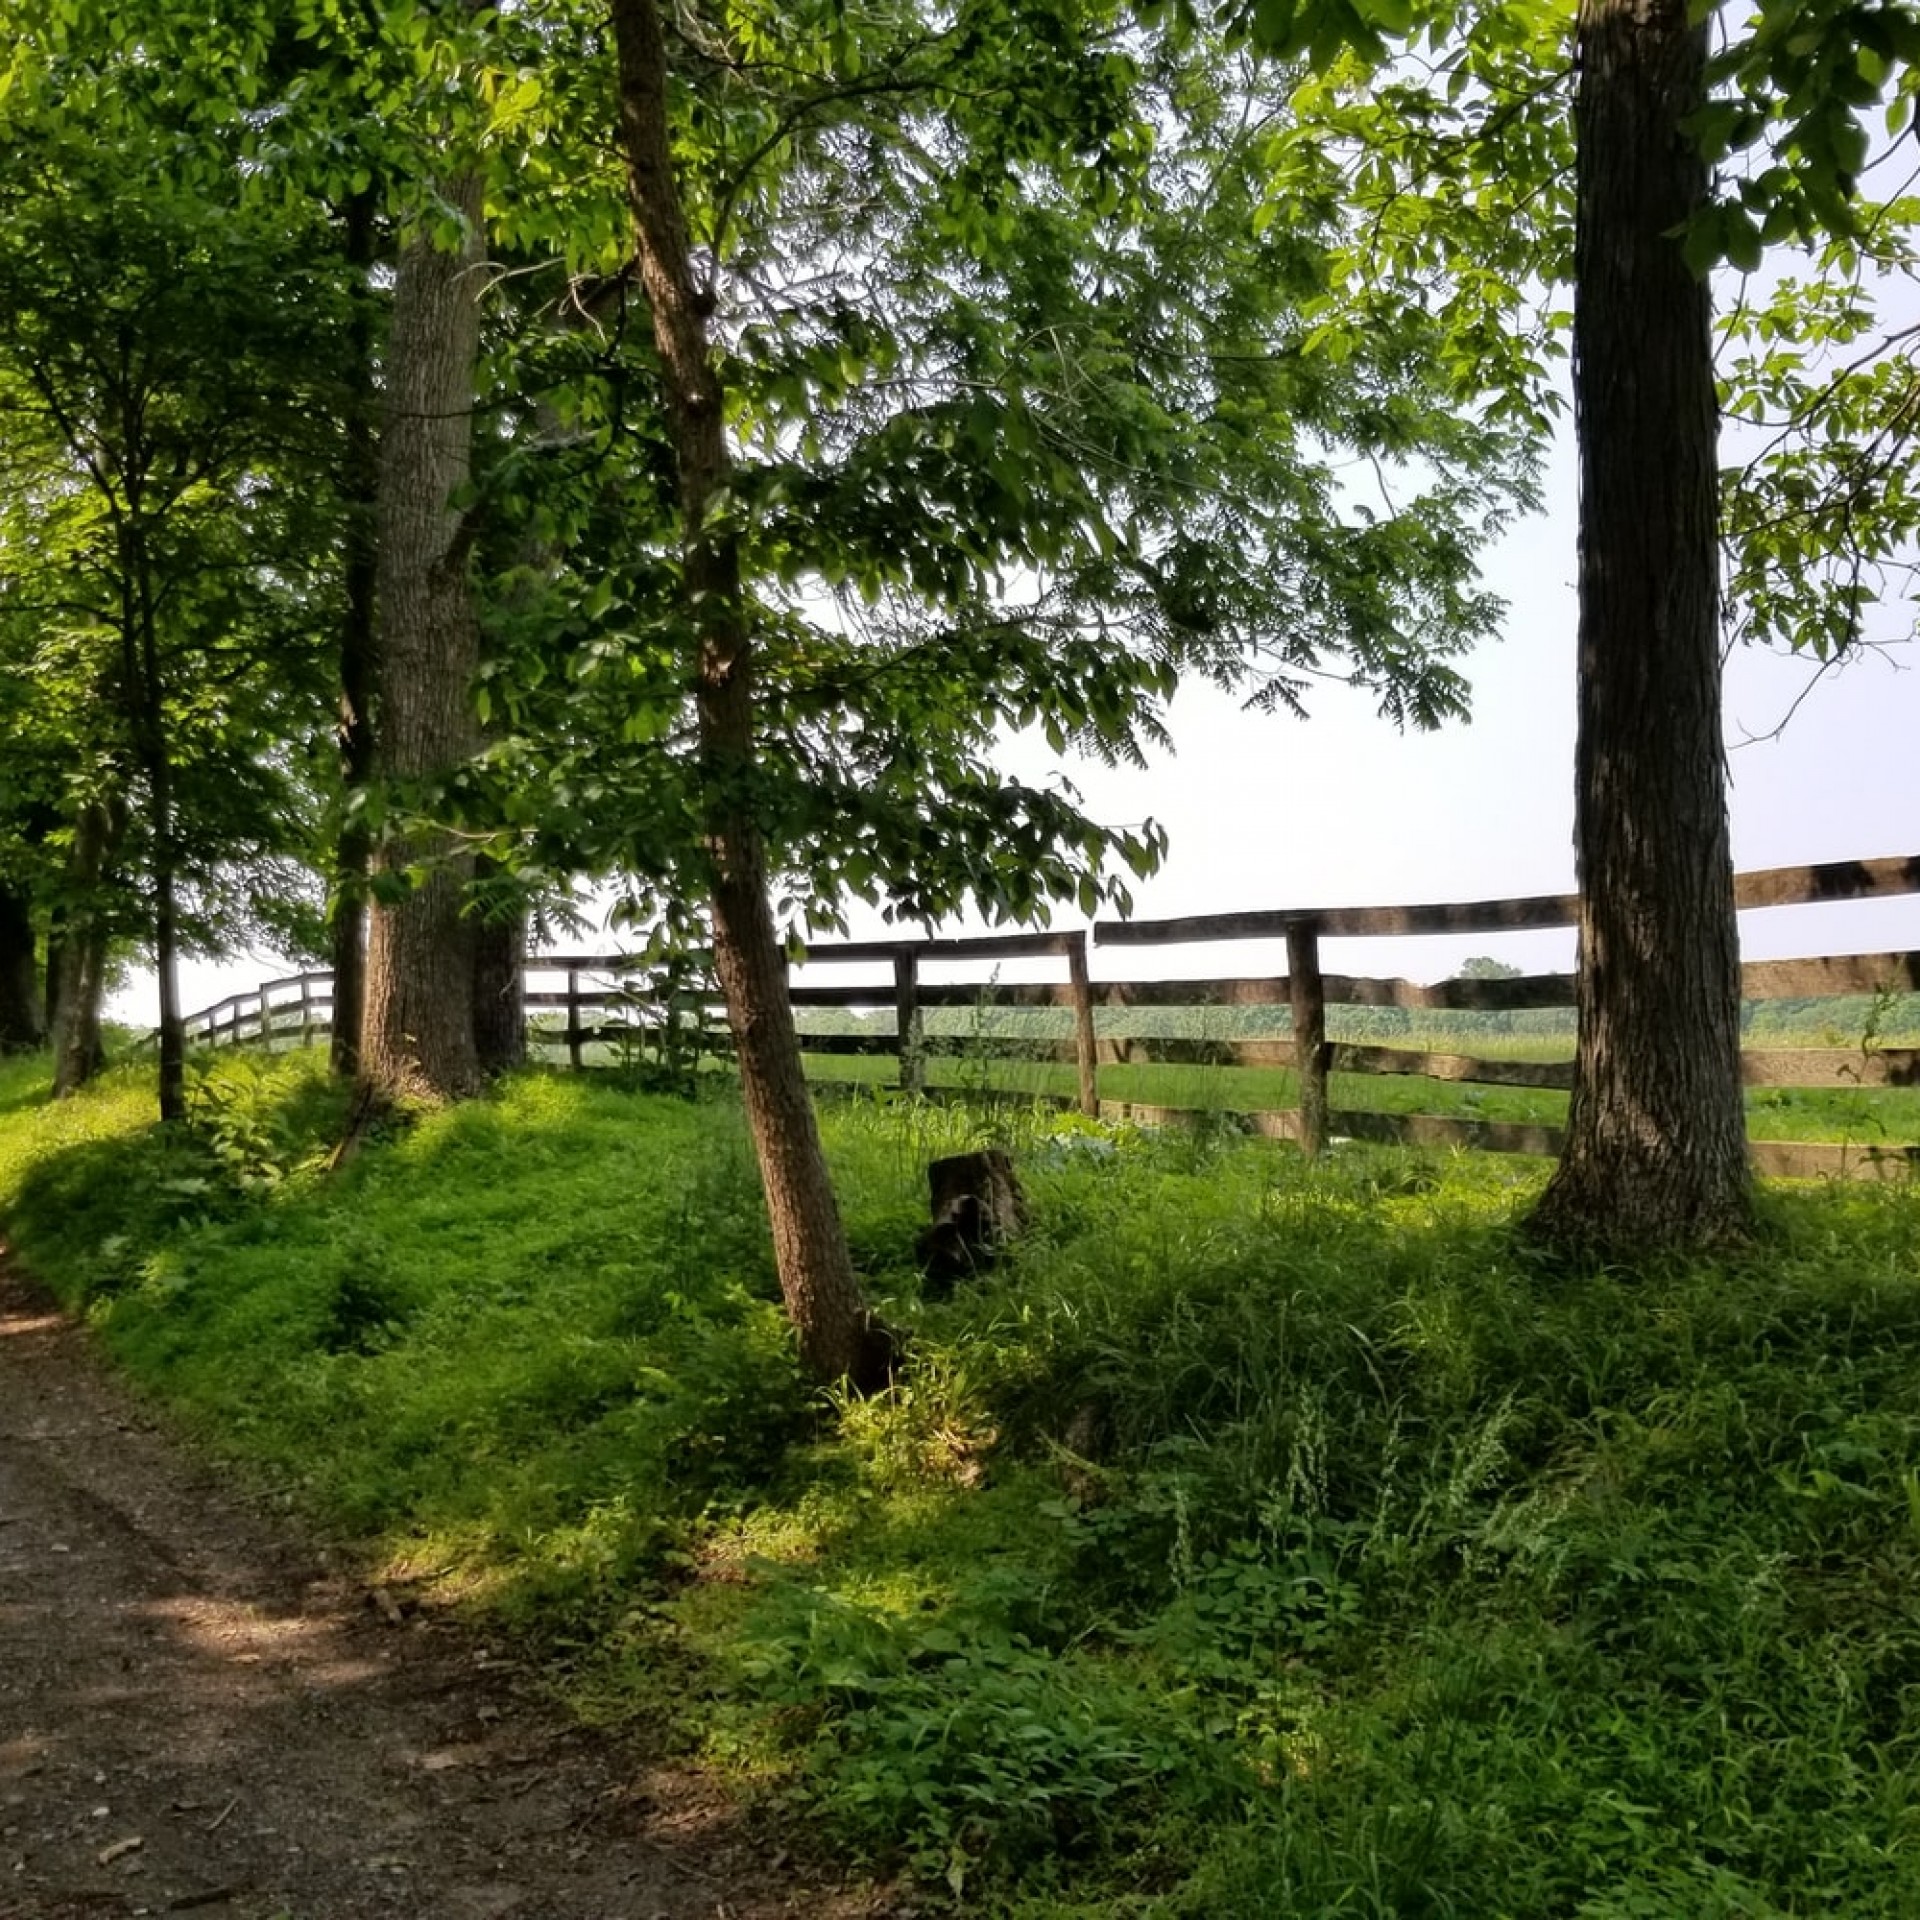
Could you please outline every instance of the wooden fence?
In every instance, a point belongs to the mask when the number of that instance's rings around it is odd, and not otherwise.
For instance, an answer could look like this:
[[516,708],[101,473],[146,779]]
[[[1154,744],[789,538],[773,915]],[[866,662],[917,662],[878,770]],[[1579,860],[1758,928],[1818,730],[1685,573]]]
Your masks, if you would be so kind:
[[331,972],[309,972],[264,982],[252,990],[230,996],[183,1019],[188,1045],[262,1044],[303,1046],[331,1033]]
[[[1405,1075],[1499,1087],[1569,1089],[1573,1062],[1494,1059],[1417,1048],[1329,1042],[1329,1006],[1484,1012],[1573,1007],[1572,974],[1448,980],[1431,985],[1326,972],[1322,944],[1335,939],[1483,934],[1571,927],[1578,919],[1573,895],[1463,903],[1228,914],[1155,921],[1098,921],[1090,941],[1101,948],[1185,945],[1251,939],[1286,942],[1285,976],[1094,981],[1086,930],[972,938],[825,943],[809,948],[791,991],[796,1010],[891,1008],[891,1031],[806,1034],[810,1054],[885,1054],[895,1059],[902,1088],[925,1087],[930,1008],[980,1009],[979,1027],[963,1043],[978,1058],[1038,1052],[1075,1063],[1082,1111],[1154,1125],[1197,1119],[1195,1111],[1101,1098],[1100,1069],[1118,1060],[1295,1068],[1297,1107],[1234,1111],[1249,1130],[1318,1150],[1338,1136],[1552,1155],[1561,1148],[1559,1127],[1332,1108],[1331,1073]],[[665,1020],[711,1021],[701,995],[666,995],[629,956],[550,956],[528,962],[529,1039],[580,1067],[657,1039]],[[1747,1001],[1920,992],[1920,950],[1755,962],[1742,968]],[[1738,876],[1735,901],[1741,910],[1920,894],[1920,855],[1769,870]],[[1742,1068],[1750,1087],[1920,1087],[1920,1048],[1803,1048],[1746,1050]],[[210,1041],[307,1039],[326,1029],[328,975],[304,973],[228,999],[189,1020],[189,1036]],[[1102,1035],[1100,1016],[1118,1009],[1267,1008],[1286,1037],[1191,1039]],[[1755,1168],[1783,1176],[1883,1173],[1920,1167],[1920,1144],[1752,1143]],[[929,982],[924,969],[944,962],[1063,961],[1066,979],[1016,984]],[[992,1030],[994,1009],[1056,1009],[1070,1017],[1070,1038],[1042,1041]],[[818,985],[819,967],[885,967],[883,983]]]

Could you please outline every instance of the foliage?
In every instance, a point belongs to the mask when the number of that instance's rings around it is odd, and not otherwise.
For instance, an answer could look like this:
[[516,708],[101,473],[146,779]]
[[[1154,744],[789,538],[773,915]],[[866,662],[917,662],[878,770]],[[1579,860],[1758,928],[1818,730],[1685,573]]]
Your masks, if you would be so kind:
[[[765,750],[746,783],[798,916],[831,923],[849,893],[921,919],[973,902],[995,915],[1030,916],[1148,868],[1163,850],[1156,828],[1109,832],[1084,817],[1071,790],[1012,783],[993,768],[994,740],[1019,726],[1105,758],[1135,756],[1160,737],[1160,711],[1179,671],[1207,671],[1295,707],[1315,674],[1360,680],[1399,723],[1430,725],[1463,709],[1454,654],[1490,630],[1496,610],[1472,577],[1472,553],[1531,492],[1530,428],[1461,410],[1459,382],[1433,372],[1424,309],[1375,312],[1339,355],[1315,350],[1340,211],[1324,191],[1284,222],[1261,221],[1267,135],[1285,90],[1206,35],[1147,35],[1110,9],[980,6],[956,30],[905,4],[822,25],[808,9],[746,9],[728,17],[735,58],[683,23],[673,127],[733,426],[727,513],[752,595]],[[607,259],[567,340],[530,326],[502,377],[548,381],[501,447],[490,484],[508,562],[497,660],[482,695],[501,732],[486,769],[512,826],[501,847],[540,868],[626,872],[642,919],[682,898],[684,827],[704,805],[690,748],[675,516],[647,333]]]
[[232,143],[196,144],[149,113],[148,76],[83,57],[43,22],[18,45],[0,104],[6,154],[0,166],[0,410],[14,485],[0,510],[0,673],[22,691],[0,724],[0,750],[11,771],[0,830],[57,855],[83,807],[115,812],[109,901],[62,901],[58,858],[24,861],[39,902],[88,908],[155,941],[159,888],[177,892],[186,944],[214,948],[264,934],[296,941],[312,928],[316,888],[296,862],[306,849],[314,741],[329,725],[315,647],[330,613],[322,569],[333,516],[312,483],[324,438],[316,422],[338,302],[313,222],[247,205]]
[[[388,1575],[438,1582],[569,1648],[583,1711],[658,1720],[805,1814],[817,1841],[914,1878],[965,1913],[1052,1916],[1791,1913],[1820,1908],[1894,1920],[1920,1900],[1911,1828],[1920,1637],[1904,1597],[1920,1570],[1913,1188],[1779,1189],[1751,1253],[1633,1274],[1593,1269],[1544,1287],[1507,1227],[1538,1178],[1509,1162],[1347,1150],[1316,1169],[1273,1147],[870,1099],[826,1117],[853,1240],[889,1317],[914,1325],[913,1377],[884,1400],[829,1406],[801,1391],[774,1308],[738,1113],[537,1074],[366,1152],[338,1185],[291,1176],[215,1207],[183,1207],[124,1088],[37,1110],[33,1063],[0,1062],[0,1196],[18,1241],[129,1363],[219,1444],[388,1556]],[[920,1306],[910,1257],[927,1159],[993,1139],[1014,1147],[1036,1218],[1010,1269],[942,1306]],[[233,1103],[302,1099],[318,1068],[293,1058],[249,1071]],[[101,1233],[131,1235],[102,1270]]]
[[[1911,7],[1780,4],[1705,10],[1715,38],[1707,100],[1689,128],[1716,172],[1714,198],[1682,238],[1695,271],[1724,270],[1719,371],[1728,432],[1722,485],[1728,624],[1736,636],[1833,660],[1852,647],[1901,641],[1912,634],[1920,516],[1907,478],[1916,417],[1909,341],[1917,197],[1905,146],[1920,85],[1920,15]],[[1571,7],[1559,5],[1352,4],[1352,0],[1263,0],[1243,11],[1251,41],[1279,57],[1311,63],[1270,150],[1276,213],[1319,185],[1349,209],[1351,243],[1336,259],[1335,286],[1353,289],[1348,316],[1328,315],[1324,343],[1337,352],[1369,313],[1421,296],[1438,275],[1446,288],[1442,358],[1497,410],[1545,421],[1561,404],[1552,380],[1570,317],[1555,301],[1572,276]]]

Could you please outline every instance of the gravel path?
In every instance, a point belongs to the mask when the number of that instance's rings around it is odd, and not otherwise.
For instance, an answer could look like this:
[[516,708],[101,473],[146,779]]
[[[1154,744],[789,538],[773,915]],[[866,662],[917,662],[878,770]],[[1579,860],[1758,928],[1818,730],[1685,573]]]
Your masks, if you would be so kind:
[[765,1858],[772,1845],[697,1778],[641,1767],[610,1744],[568,1729],[513,1667],[462,1629],[415,1615],[325,1565],[194,1463],[94,1360],[84,1336],[0,1263],[0,1918],[12,1920],[199,1912],[241,1920],[748,1920],[798,1913],[835,1920],[893,1911],[877,1899],[802,1885]]

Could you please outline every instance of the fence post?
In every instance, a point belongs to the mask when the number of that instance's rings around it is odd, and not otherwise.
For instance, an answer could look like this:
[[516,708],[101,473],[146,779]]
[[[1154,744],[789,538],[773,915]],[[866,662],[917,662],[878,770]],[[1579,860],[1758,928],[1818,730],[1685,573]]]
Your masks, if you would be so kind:
[[300,977],[300,1044],[303,1049],[310,1045],[313,1022],[312,1017],[312,977],[303,971]]
[[1097,1082],[1097,1047],[1089,972],[1087,932],[1083,929],[1071,935],[1067,953],[1075,1026],[1076,1055],[1078,1068],[1080,1110],[1085,1116],[1097,1118],[1099,1113]]
[[910,947],[896,948],[893,958],[894,984],[900,1088],[905,1091],[918,1092],[925,1088],[925,1056],[924,1023],[918,1002],[917,949]]
[[1318,949],[1317,925],[1311,919],[1287,923],[1288,979],[1292,1033],[1299,1087],[1300,1144],[1304,1153],[1313,1157],[1325,1150],[1329,1130],[1328,1071],[1329,1050],[1326,1043],[1324,989]]
[[566,1038],[571,1069],[578,1070],[582,1068],[582,1030],[580,1024],[580,1001],[579,972],[577,967],[570,965],[567,969],[566,1002]]

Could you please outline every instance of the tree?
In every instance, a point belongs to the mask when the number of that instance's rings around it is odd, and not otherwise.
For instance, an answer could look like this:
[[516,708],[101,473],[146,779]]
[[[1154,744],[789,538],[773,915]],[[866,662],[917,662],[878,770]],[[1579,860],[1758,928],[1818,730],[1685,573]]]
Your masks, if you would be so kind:
[[[35,524],[9,559],[48,585],[48,616],[90,662],[80,677],[106,704],[107,733],[97,717],[71,716],[68,738],[96,731],[99,797],[74,812],[76,872],[92,888],[112,867],[121,842],[102,822],[124,817],[147,892],[147,926],[160,983],[160,1100],[164,1118],[184,1113],[184,1057],[175,967],[188,932],[189,814],[203,848],[259,846],[277,837],[247,803],[278,798],[284,754],[257,765],[264,662],[259,614],[301,562],[294,546],[275,543],[301,525],[298,503],[266,483],[258,461],[285,429],[289,390],[309,353],[308,325],[325,317],[295,290],[281,232],[174,187],[129,187],[60,128],[16,114],[12,200],[0,229],[0,316],[7,323],[3,367],[18,459],[36,441]],[[97,960],[82,962],[71,935],[94,911],[80,900],[62,938],[75,955],[76,987],[99,979]],[[272,662],[281,687],[296,690],[302,679],[289,651]]]
[[1717,412],[1709,287],[1687,262],[1680,238],[1708,201],[1708,169],[1686,126],[1703,102],[1707,31],[1681,0],[1584,0],[1579,12],[1574,386],[1581,482],[1579,675],[1575,836],[1581,898],[1578,1049],[1566,1147],[1530,1224],[1540,1236],[1617,1253],[1716,1243],[1746,1230],[1750,1195],[1740,1060],[1740,977],[1721,723]]
[[0,878],[0,1053],[36,1049],[45,1038],[45,1023],[35,934],[30,901],[25,893]]
[[330,1063],[334,1075],[350,1079],[358,1073],[366,1002],[368,881],[374,841],[364,802],[376,775],[372,708],[377,670],[378,513],[380,480],[378,363],[382,329],[371,282],[376,255],[377,206],[371,183],[349,196],[342,225],[342,259],[351,274],[347,377],[340,405],[341,438],[338,480],[342,517],[337,739],[339,780],[344,802],[332,846],[330,956],[333,979]]
[[[1870,147],[1858,115],[1920,50],[1920,20],[1908,9],[1764,4],[1710,64],[1701,9],[1582,0],[1576,23],[1576,202],[1571,263],[1557,237],[1558,64],[1520,10],[1441,5],[1392,26],[1431,35],[1439,74],[1401,73],[1358,88],[1387,58],[1380,31],[1339,3],[1261,6],[1255,27],[1272,45],[1311,54],[1378,215],[1367,223],[1367,257],[1400,274],[1455,252],[1499,260],[1469,208],[1486,200],[1531,210],[1513,229],[1537,243],[1530,271],[1574,281],[1574,384],[1582,482],[1576,844],[1583,896],[1576,1079],[1565,1155],[1530,1224],[1545,1239],[1627,1255],[1710,1244],[1745,1230],[1749,1195],[1738,1055],[1739,975],[1720,725],[1719,539],[1729,535],[1744,630],[1829,654],[1857,640],[1875,580],[1920,530],[1920,504],[1899,479],[1912,388],[1905,367],[1869,350],[1824,382],[1802,356],[1808,334],[1827,345],[1871,332],[1860,268],[1912,267],[1910,198],[1863,219],[1851,196]],[[1717,412],[1708,270],[1724,261],[1750,272],[1771,243],[1810,240],[1855,277],[1845,290],[1794,287],[1736,316],[1735,409],[1782,420],[1776,439],[1740,476],[1724,527],[1718,506]],[[1714,197],[1707,164],[1759,155]],[[1889,132],[1904,129],[1913,108],[1910,84],[1888,112]]]
[[[1567,1146],[1529,1225],[1543,1239],[1619,1254],[1715,1245],[1749,1229],[1750,1193],[1740,1066],[1740,969],[1726,811],[1720,694],[1718,422],[1707,267],[1723,258],[1752,269],[1770,239],[1861,231],[1850,197],[1868,145],[1856,118],[1904,57],[1920,54],[1920,22],[1896,8],[1880,21],[1824,9],[1766,7],[1719,66],[1748,96],[1709,103],[1707,24],[1683,5],[1584,0],[1579,12],[1578,189],[1575,277],[1575,395],[1581,459],[1580,722],[1576,757],[1576,839],[1582,895],[1578,1054]],[[1782,483],[1798,508],[1791,535],[1749,503],[1734,524],[1753,621],[1823,653],[1856,637],[1865,600],[1858,555],[1912,536],[1916,520],[1901,488],[1862,486],[1858,462],[1845,463],[1862,533],[1822,541],[1803,465],[1777,462],[1748,492]],[[1715,202],[1707,157],[1760,141],[1770,118],[1781,119],[1781,161]],[[1768,575],[1788,547],[1802,563],[1793,612],[1785,614]],[[1808,405],[1830,428],[1844,418],[1845,381]],[[1838,553],[1838,574],[1810,593],[1805,576]],[[1778,392],[1794,375],[1776,364],[1766,372]]]
[[[460,501],[471,471],[472,420],[482,286],[482,180],[469,168],[448,182],[441,221],[422,225],[401,254],[387,354],[385,415],[381,450],[377,587],[378,654],[375,763],[382,781],[401,792],[443,779],[469,760],[479,745],[472,689],[479,662],[479,627],[466,561],[469,542]],[[473,864],[446,833],[390,831],[378,846],[358,1064],[361,1082],[375,1104],[464,1098],[482,1085],[474,1023],[475,954],[465,895]]]
[[803,1069],[787,988],[787,957],[770,908],[763,837],[747,798],[755,754],[753,648],[738,541],[723,499],[732,472],[723,390],[707,322],[711,309],[698,287],[669,138],[667,49],[654,0],[614,0],[613,19],[618,52],[620,133],[627,163],[642,281],[651,311],[673,447],[683,539],[683,604],[692,634],[715,962],[733,1033],[748,1118],[762,1172],[780,1282],[805,1367],[819,1378],[876,1387],[891,1360],[891,1342],[869,1313],[852,1267]]
[[[1028,723],[1106,753],[1136,753],[1182,667],[1237,678],[1267,654],[1269,698],[1297,704],[1304,674],[1334,655],[1400,716],[1430,723],[1462,700],[1446,656],[1493,617],[1471,584],[1472,540],[1528,478],[1524,432],[1461,417],[1409,350],[1414,310],[1357,343],[1343,368],[1301,353],[1327,211],[1286,229],[1256,222],[1259,104],[1215,41],[1152,42],[1112,12],[1033,4],[969,6],[953,19],[905,4],[846,19],[832,10],[750,9],[723,25],[634,3],[615,9],[622,117],[679,547],[623,609],[630,620],[669,580],[680,654],[653,685],[695,683],[696,757],[672,759],[673,710],[580,753],[556,789],[660,796],[635,823],[703,822],[717,959],[733,1010],[775,1223],[787,1293],[811,1361],[843,1371],[865,1336],[793,1052],[779,928],[764,899],[775,871],[803,914],[847,888],[917,919],[974,898],[994,913],[1043,913],[1051,897],[1101,898],[1108,851],[1149,864],[1157,837],[1116,842],[1055,797],[999,780],[983,762],[996,725]],[[1387,471],[1431,456],[1443,477],[1404,506],[1347,507],[1325,449],[1364,444]],[[808,1332],[823,1297],[833,1331]]]
[[[1473,545],[1528,488],[1530,423],[1463,416],[1450,381],[1427,373],[1425,315],[1412,305],[1355,334],[1345,356],[1304,350],[1327,305],[1322,249],[1339,216],[1325,195],[1296,223],[1261,221],[1258,154],[1274,105],[1215,39],[1140,36],[1119,10],[982,4],[953,19],[904,4],[849,19],[832,10],[749,9],[723,23],[633,5],[615,10],[624,135],[655,352],[636,372],[660,381],[663,419],[635,431],[633,497],[679,529],[579,594],[571,727],[525,726],[533,704],[504,677],[491,682],[523,721],[499,764],[557,766],[546,790],[593,803],[573,856],[626,832],[616,863],[668,908],[686,853],[676,822],[701,822],[720,958],[750,930],[753,957],[735,969],[743,1049],[761,1045],[771,1132],[812,1128],[775,998],[784,975],[778,918],[751,902],[777,879],[793,920],[831,919],[837,893],[858,892],[914,920],[975,901],[994,914],[1042,915],[1061,896],[1092,905],[1115,887],[1109,855],[1141,870],[1159,855],[1158,834],[1105,834],[1064,796],[1001,779],[987,761],[996,729],[1026,724],[1105,754],[1137,754],[1180,670],[1263,676],[1263,697],[1296,707],[1309,674],[1331,670],[1374,687],[1393,716],[1425,725],[1460,708],[1465,690],[1447,657],[1491,625],[1495,610],[1472,581]],[[843,1359],[862,1338],[822,1175],[767,1138],[768,1179],[803,1178]],[[1353,448],[1374,466],[1378,501],[1334,479],[1336,452]],[[680,753],[679,689],[694,680],[696,753]],[[612,727],[581,722],[595,685],[608,697]]]
[[0,517],[0,650],[29,691],[0,732],[37,757],[38,835],[53,854],[31,878],[54,977],[79,990],[49,995],[76,1044],[57,1048],[63,1085],[97,1057],[97,994],[109,939],[145,944],[161,975],[161,1108],[181,1112],[183,1064],[174,977],[177,956],[262,935],[302,948],[312,931],[318,888],[300,861],[316,813],[325,656],[313,640],[333,620],[324,562],[333,532],[332,492],[312,483],[323,463],[340,307],[333,250],[310,195],[276,193],[285,175],[263,161],[279,118],[235,111],[258,97],[269,23],[235,8],[216,37],[188,10],[145,8],[138,19],[82,1],[23,11],[0,111],[0,301],[9,322],[0,357],[11,486]]

